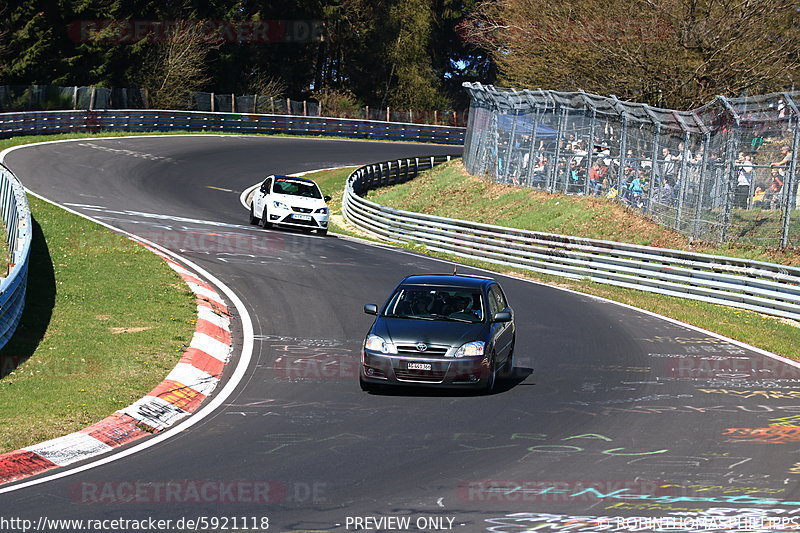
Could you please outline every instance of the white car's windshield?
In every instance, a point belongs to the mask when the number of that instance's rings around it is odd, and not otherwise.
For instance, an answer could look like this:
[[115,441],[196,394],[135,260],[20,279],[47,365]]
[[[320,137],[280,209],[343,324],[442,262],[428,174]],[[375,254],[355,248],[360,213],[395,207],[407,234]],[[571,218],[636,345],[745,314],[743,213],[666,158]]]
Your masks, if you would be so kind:
[[288,178],[277,178],[275,181],[272,192],[274,193],[298,196],[318,199],[322,199],[322,194],[316,184],[310,182]]

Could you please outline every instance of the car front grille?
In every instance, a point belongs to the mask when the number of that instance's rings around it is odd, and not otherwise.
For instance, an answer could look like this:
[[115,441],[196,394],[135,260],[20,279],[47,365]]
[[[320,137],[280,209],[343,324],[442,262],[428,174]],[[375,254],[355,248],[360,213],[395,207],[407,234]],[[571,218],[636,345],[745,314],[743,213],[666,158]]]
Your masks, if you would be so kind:
[[427,349],[423,351],[419,350],[416,345],[404,344],[397,345],[397,350],[399,354],[407,354],[431,356],[444,356],[448,350],[448,346],[427,346]]
[[313,210],[309,208],[304,208],[300,207],[292,206],[292,210],[295,212],[309,214],[307,213],[312,213]]
[[445,371],[433,370],[429,371],[419,370],[410,370],[394,369],[395,376],[398,380],[405,381],[413,381],[424,382],[439,383],[443,381],[445,375]]

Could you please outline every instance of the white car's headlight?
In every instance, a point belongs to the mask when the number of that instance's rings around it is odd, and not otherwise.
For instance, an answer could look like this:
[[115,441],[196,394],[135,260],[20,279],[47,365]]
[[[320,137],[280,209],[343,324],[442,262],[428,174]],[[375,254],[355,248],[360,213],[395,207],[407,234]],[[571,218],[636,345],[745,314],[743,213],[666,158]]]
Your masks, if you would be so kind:
[[455,353],[453,356],[459,358],[464,357],[471,357],[480,356],[484,355],[485,343],[482,341],[474,341],[463,344]]
[[365,345],[365,350],[376,351],[386,354],[396,354],[397,352],[395,346],[391,343],[385,341],[382,337],[375,335],[370,335],[366,338]]
[[329,212],[327,207],[322,207],[324,208],[320,208],[314,211],[315,213],[328,214]]
[[278,201],[273,201],[273,204],[275,208],[280,209],[289,210],[289,208],[285,203]]

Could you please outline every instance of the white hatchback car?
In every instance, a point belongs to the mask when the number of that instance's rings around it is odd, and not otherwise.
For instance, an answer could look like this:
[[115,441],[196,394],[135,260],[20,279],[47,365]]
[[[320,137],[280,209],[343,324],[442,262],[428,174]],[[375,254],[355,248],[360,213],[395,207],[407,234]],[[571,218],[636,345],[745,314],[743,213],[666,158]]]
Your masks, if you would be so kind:
[[331,198],[323,195],[318,186],[314,181],[305,178],[275,175],[268,176],[260,187],[254,192],[250,210],[250,224],[260,223],[262,227],[268,228],[274,225],[293,227],[308,230],[315,230],[322,235],[328,234],[329,210],[327,203]]

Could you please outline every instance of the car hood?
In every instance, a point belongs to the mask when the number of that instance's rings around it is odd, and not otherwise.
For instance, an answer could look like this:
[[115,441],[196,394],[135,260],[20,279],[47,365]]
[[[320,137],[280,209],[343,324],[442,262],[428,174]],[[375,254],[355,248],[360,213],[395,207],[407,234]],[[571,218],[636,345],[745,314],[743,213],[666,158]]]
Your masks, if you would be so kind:
[[464,343],[484,339],[487,327],[487,323],[470,323],[450,321],[432,321],[426,320],[380,317],[376,322],[373,328],[373,333],[380,336],[386,340],[395,343],[409,343],[414,344],[421,342],[431,345],[442,345],[459,346]]
[[285,203],[286,205],[299,207],[316,209],[322,207],[326,207],[326,202],[322,199],[318,199],[294,195],[280,194],[271,194],[272,199]]

